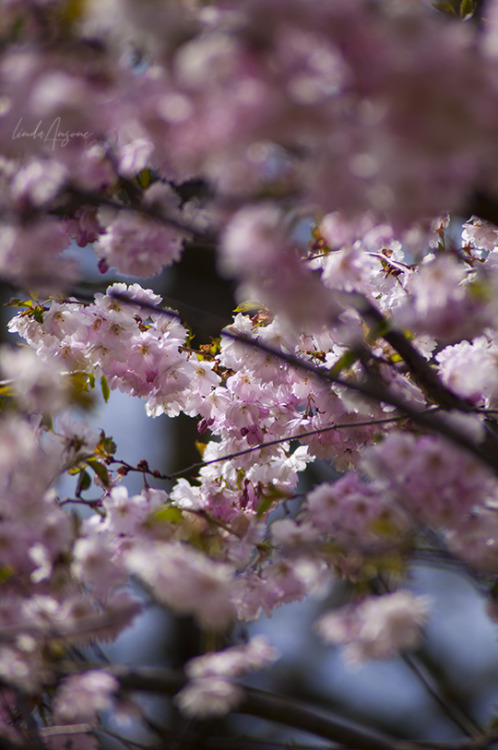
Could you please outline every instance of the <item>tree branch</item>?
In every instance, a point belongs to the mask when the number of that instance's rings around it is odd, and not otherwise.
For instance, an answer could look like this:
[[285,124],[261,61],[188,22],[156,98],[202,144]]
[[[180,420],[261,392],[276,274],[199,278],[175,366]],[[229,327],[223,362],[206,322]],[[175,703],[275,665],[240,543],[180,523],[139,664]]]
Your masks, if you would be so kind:
[[444,409],[455,409],[466,412],[474,412],[474,406],[447,388],[441,381],[436,372],[402,332],[391,327],[390,323],[382,314],[364,295],[354,292],[335,292],[341,296],[361,315],[365,322],[371,326],[375,335],[384,339],[400,356],[408,367],[415,382],[431,397],[434,402]]
[[[360,723],[344,719],[331,712],[320,712],[293,698],[242,685],[246,695],[245,700],[232,712],[254,716],[301,730],[348,748],[356,750],[442,750],[482,750],[498,742],[498,735],[494,733],[487,733],[459,740],[443,741],[409,740],[401,739],[370,728]],[[142,692],[149,692],[173,696],[185,686],[187,678],[181,673],[170,669],[157,667],[130,667],[126,665],[101,665],[89,664],[78,667],[69,663],[65,669],[62,664],[60,670],[61,676],[97,668],[102,669],[115,676],[123,690]],[[8,750],[18,750],[16,745]]]
[[[406,416],[400,415],[378,419],[345,423],[339,423],[312,430],[285,436],[285,437],[259,443],[249,448],[234,452],[209,460],[196,462],[172,474],[163,474],[156,470],[150,470],[148,466],[142,465],[132,466],[126,461],[115,459],[109,463],[117,463],[123,466],[130,472],[149,474],[157,479],[172,480],[183,476],[203,467],[247,455],[259,450],[292,441],[321,434],[327,432],[336,430],[381,425],[404,420]],[[78,502],[74,500],[66,500],[63,502]],[[436,410],[432,409],[429,413]]]
[[[225,329],[221,332],[222,336],[251,348],[258,350],[283,361],[295,368],[315,376],[322,382],[337,385],[358,393],[372,400],[376,403],[386,403],[395,407],[398,411],[411,419],[417,424],[429,430],[440,434],[455,445],[468,451],[498,474],[498,455],[494,448],[486,445],[482,446],[475,443],[461,430],[447,422],[434,413],[428,414],[413,407],[404,400],[377,383],[371,382],[359,383],[346,380],[328,370],[301,359],[295,355],[284,352],[259,340],[242,334],[234,333]],[[135,300],[122,293],[111,291],[109,295],[122,302],[179,320],[180,316],[175,311],[164,309],[150,303]]]
[[191,224],[183,221],[179,218],[167,214],[155,206],[148,206],[141,203],[135,195],[129,196],[131,201],[130,205],[122,203],[117,200],[96,192],[84,191],[73,186],[66,188],[67,202],[59,208],[51,210],[47,213],[59,216],[66,216],[72,207],[80,209],[89,206],[96,208],[104,206],[120,211],[132,212],[146,217],[166,226],[175,228],[189,235],[197,241],[205,242],[211,245],[217,242],[217,237],[215,233],[205,231],[201,231]]
[[[393,737],[360,724],[329,713],[320,713],[297,700],[281,695],[243,686],[246,696],[243,702],[233,712],[254,716],[307,732],[355,750],[416,750],[417,746],[410,742]],[[146,667],[130,667],[123,665],[105,666],[105,671],[117,678],[122,688],[126,690],[174,695],[186,684],[187,680],[183,674],[166,668]],[[62,670],[62,674],[74,674],[75,668],[70,664],[66,670]],[[85,665],[84,669],[96,669],[95,665]]]
[[449,719],[469,738],[474,738],[483,734],[483,729],[475,722],[473,718],[467,715],[462,708],[452,701],[444,694],[428,672],[428,670],[411,655],[404,653],[400,655],[403,661],[421,683],[430,696],[434,699]]

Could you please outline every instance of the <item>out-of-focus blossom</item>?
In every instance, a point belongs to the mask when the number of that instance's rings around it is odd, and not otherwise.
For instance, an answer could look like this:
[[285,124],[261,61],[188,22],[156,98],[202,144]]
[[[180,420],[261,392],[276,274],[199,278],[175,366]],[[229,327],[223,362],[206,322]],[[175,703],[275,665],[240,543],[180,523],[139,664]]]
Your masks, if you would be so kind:
[[335,643],[344,646],[345,657],[353,664],[359,664],[370,659],[389,659],[401,650],[414,648],[420,641],[422,628],[429,616],[430,598],[423,596],[417,597],[407,591],[400,590],[393,593],[377,597],[368,597],[356,605],[347,605],[339,610],[326,613],[319,618],[315,625],[318,634],[328,643]]

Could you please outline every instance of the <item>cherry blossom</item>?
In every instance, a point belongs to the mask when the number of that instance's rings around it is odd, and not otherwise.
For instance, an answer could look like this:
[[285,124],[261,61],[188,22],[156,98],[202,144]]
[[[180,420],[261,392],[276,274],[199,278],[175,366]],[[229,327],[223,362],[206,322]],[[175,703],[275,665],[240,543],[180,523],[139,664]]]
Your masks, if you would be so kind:
[[[178,672],[151,666],[152,676],[189,720],[255,710],[245,673],[273,665],[278,649],[252,632],[252,623],[293,602],[343,593],[345,605],[323,613],[314,627],[326,644],[342,646],[346,660],[357,665],[418,649],[431,614],[431,598],[408,591],[417,560],[440,561],[474,579],[487,598],[490,620],[496,621],[498,454],[498,363],[497,1],[482,4],[349,0],[264,0],[197,2],[10,0],[0,7],[0,278],[15,310],[7,328],[21,346],[0,348],[0,678],[0,736],[18,746],[93,748],[129,691],[149,689],[151,673],[107,662],[104,647],[130,626],[139,612],[154,606],[195,623],[202,648]],[[143,458],[129,464],[121,454],[120,438],[89,426],[92,405],[114,400],[116,390],[143,401],[145,416],[164,419],[186,415],[197,424],[199,461],[166,474]],[[184,287],[185,318],[138,281],[185,262],[185,253],[200,265],[208,254],[221,280],[235,289],[236,311],[221,321],[212,339],[203,341],[188,311],[204,305]],[[485,748],[491,739],[478,727],[465,728],[466,741]],[[336,744],[365,748],[363,729],[359,741],[323,734]],[[279,698],[259,694],[271,719]],[[143,479],[143,490],[129,489],[130,475]],[[461,711],[446,711],[461,731]]]
[[346,658],[354,665],[370,659],[384,659],[392,657],[398,650],[413,648],[418,644],[421,636],[421,628],[428,618],[430,603],[428,597],[416,597],[408,591],[399,591],[379,597],[369,597],[355,606],[347,606],[339,610],[326,613],[319,618],[315,625],[317,632],[326,642],[344,644]]
[[222,652],[210,653],[191,659],[187,664],[185,670],[190,682],[175,696],[175,701],[185,715],[200,717],[223,715],[239,704],[244,699],[244,692],[240,687],[232,682],[230,678],[239,677],[247,671],[259,669],[275,661],[278,656],[277,652],[261,637],[255,637],[247,645],[228,648]]
[[241,702],[244,696],[243,690],[223,677],[209,675],[209,677],[198,677],[189,682],[175,697],[175,701],[183,713],[188,716],[200,718],[211,716],[220,716],[227,713]]
[[67,678],[59,689],[55,704],[55,713],[58,720],[65,723],[92,722],[96,714],[108,707],[112,694],[118,689],[118,681],[111,675],[102,671],[89,671],[83,674]]
[[192,548],[178,543],[168,544],[157,544],[153,546],[149,545],[139,546],[126,554],[126,563],[129,570],[139,576],[153,591],[158,600],[182,613],[194,615],[201,625],[217,629],[228,627],[233,618],[234,610],[230,595],[231,568],[222,562],[211,561]]

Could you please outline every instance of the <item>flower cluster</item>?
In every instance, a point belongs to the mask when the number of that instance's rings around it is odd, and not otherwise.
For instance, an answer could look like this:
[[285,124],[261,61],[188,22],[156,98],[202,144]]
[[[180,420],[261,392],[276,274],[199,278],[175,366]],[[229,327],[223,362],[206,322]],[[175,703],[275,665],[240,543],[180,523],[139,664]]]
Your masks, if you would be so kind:
[[176,695],[175,700],[182,711],[187,715],[199,717],[223,715],[240,703],[244,697],[243,690],[231,680],[235,677],[241,677],[245,672],[257,670],[274,662],[278,657],[278,653],[261,637],[255,637],[247,645],[228,648],[221,652],[207,654],[191,659],[187,664],[185,670],[190,679],[186,686]]
[[353,606],[347,605],[337,611],[330,611],[321,616],[315,625],[318,634],[328,643],[343,644],[345,657],[355,665],[373,659],[384,659],[393,657],[397,651],[412,648],[418,645],[421,635],[421,627],[428,619],[430,603],[428,597],[417,597],[407,591],[399,590],[397,592],[379,597],[370,597]]
[[[147,412],[154,416],[164,413],[175,415],[181,410],[195,413],[200,399],[218,382],[218,378],[207,363],[190,356],[186,346],[187,331],[179,321],[177,314],[170,310],[168,315],[149,312],[148,307],[160,304],[160,297],[138,285],[114,284],[105,295],[99,293],[92,304],[83,304],[75,302],[53,303],[41,314],[41,321],[29,314],[21,314],[9,323],[10,330],[20,333],[43,359],[57,358],[68,372],[89,371],[105,376],[110,387],[147,400]],[[146,311],[140,317],[142,303]]]

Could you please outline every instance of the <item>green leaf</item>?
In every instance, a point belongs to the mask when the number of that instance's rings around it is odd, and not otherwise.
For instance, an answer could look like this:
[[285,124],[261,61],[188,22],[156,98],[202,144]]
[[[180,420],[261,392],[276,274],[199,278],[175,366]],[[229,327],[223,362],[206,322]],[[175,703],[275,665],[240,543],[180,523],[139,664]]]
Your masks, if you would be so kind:
[[473,298],[479,302],[485,303],[490,301],[492,297],[492,290],[488,280],[481,278],[479,279],[470,281],[466,287],[466,289]]
[[74,393],[80,393],[88,391],[89,378],[86,372],[78,371],[69,374],[71,385],[71,387]]
[[257,508],[257,516],[260,517],[266,513],[271,507],[283,500],[289,500],[293,495],[293,493],[287,490],[271,485],[265,488],[262,498],[259,502]]
[[171,505],[164,505],[153,513],[150,520],[154,523],[155,522],[166,522],[175,524],[179,523],[183,521],[183,516],[181,510],[175,506]]
[[373,343],[376,339],[380,337],[384,337],[390,330],[390,325],[388,320],[384,319],[384,320],[376,322],[371,326],[367,336],[369,342]]
[[460,7],[460,16],[463,21],[469,18],[474,14],[476,7],[475,0],[462,0]]
[[202,458],[206,449],[208,444],[200,441],[195,441],[195,446],[201,457]]
[[151,170],[146,168],[141,171],[138,175],[137,179],[141,187],[145,190],[151,183],[152,175]]
[[105,444],[105,448],[108,454],[113,454],[116,452],[117,446],[114,440],[110,437],[106,437]]
[[102,393],[105,403],[107,403],[109,399],[110,395],[110,390],[107,379],[103,374],[100,379]]
[[14,570],[11,566],[7,565],[0,567],[0,584],[4,583],[4,582],[9,580],[14,574]]
[[95,473],[99,478],[105,487],[109,487],[110,483],[110,478],[107,469],[104,465],[93,458],[88,459],[88,465]]
[[214,338],[212,339],[211,344],[209,348],[209,353],[214,356],[215,355],[219,353],[221,349],[221,335],[220,337]]
[[288,500],[294,496],[294,494],[292,491],[270,484],[264,488],[263,496],[270,499],[273,503],[275,501]]
[[234,312],[237,313],[255,313],[265,307],[260,302],[251,300],[240,303],[235,309]]
[[67,0],[62,6],[60,12],[60,19],[63,26],[66,30],[71,28],[75,22],[79,21],[85,12],[86,0]]
[[274,503],[274,499],[268,496],[264,496],[259,502],[257,508],[256,514],[259,519],[271,508]]
[[348,369],[358,360],[359,356],[356,351],[351,349],[346,352],[334,365],[331,369],[331,375],[335,377],[339,375],[343,370]]
[[76,496],[79,497],[81,493],[88,489],[91,485],[91,478],[86,469],[80,469],[79,476],[76,491]]
[[383,517],[381,516],[370,524],[370,530],[375,534],[381,536],[392,536],[398,533],[398,529],[391,519],[387,516]]
[[96,453],[102,455],[102,454],[113,455],[115,452],[117,447],[115,442],[112,437],[106,435],[104,431],[101,429],[99,442],[96,449]]
[[43,308],[39,306],[37,306],[33,308],[34,316],[35,320],[40,324],[44,323],[43,322]]
[[94,402],[93,396],[90,391],[94,386],[95,380],[93,374],[89,374],[83,371],[76,371],[68,375],[70,384],[71,402],[87,410],[93,406]]
[[433,3],[433,7],[437,10],[441,11],[440,12],[452,15],[456,15],[456,12],[454,7],[448,2],[435,2],[437,3]]

